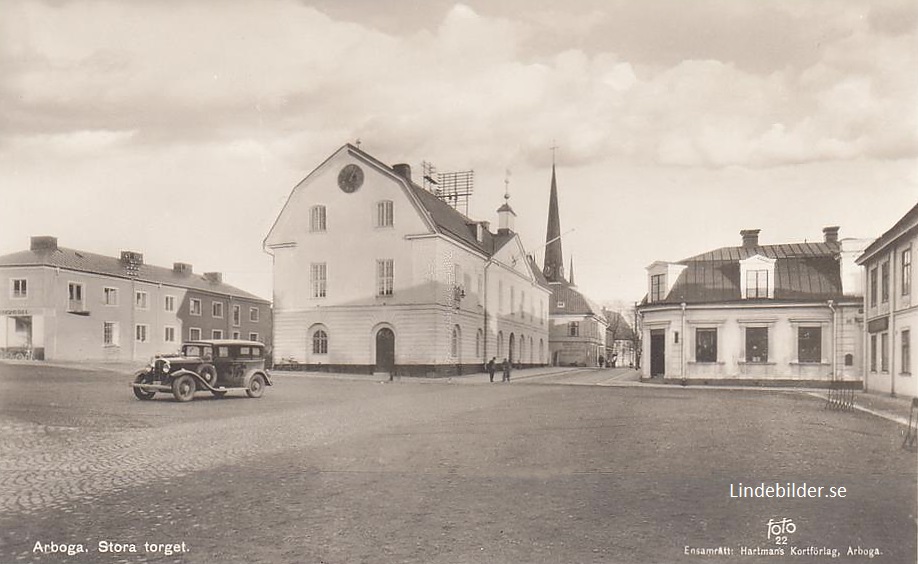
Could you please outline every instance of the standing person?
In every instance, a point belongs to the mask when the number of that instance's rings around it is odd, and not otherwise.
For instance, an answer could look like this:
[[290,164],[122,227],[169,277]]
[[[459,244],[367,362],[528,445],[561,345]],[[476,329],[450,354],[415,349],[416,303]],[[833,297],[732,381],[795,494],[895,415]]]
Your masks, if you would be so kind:
[[509,382],[510,380],[510,374],[511,368],[509,360],[506,357],[503,362],[503,374],[502,381]]
[[487,372],[488,372],[491,384],[492,382],[493,384],[496,367],[496,357],[492,357],[486,365]]

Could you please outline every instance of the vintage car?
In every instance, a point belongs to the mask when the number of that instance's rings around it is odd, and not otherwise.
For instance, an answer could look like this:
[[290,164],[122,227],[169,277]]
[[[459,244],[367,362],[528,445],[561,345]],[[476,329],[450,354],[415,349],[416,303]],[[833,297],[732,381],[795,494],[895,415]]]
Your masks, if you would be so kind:
[[179,355],[162,355],[155,357],[147,368],[136,373],[132,385],[135,396],[141,400],[151,400],[157,392],[171,392],[178,402],[192,401],[195,391],[208,391],[215,396],[220,397],[233,390],[245,391],[249,398],[260,398],[266,386],[273,385],[265,368],[265,353],[263,344],[255,341],[233,340],[202,340],[183,343]]

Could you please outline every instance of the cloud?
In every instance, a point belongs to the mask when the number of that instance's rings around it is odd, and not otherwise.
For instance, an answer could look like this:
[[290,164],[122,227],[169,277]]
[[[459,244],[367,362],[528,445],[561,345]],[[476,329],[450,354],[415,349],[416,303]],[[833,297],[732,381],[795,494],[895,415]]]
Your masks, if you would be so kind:
[[[550,9],[533,8],[531,18],[515,19],[458,3],[442,13],[439,25],[398,34],[332,18],[317,9],[292,1],[264,2],[255,10],[249,2],[133,4],[99,0],[56,4],[13,2],[0,17],[0,71],[6,78],[0,88],[0,150],[39,150],[35,140],[86,140],[82,152],[117,146],[220,145],[236,147],[250,143],[297,161],[310,149],[326,152],[343,141],[361,137],[370,149],[396,147],[406,155],[448,155],[459,167],[489,161],[545,163],[549,141],[555,138],[569,164],[590,164],[615,155],[641,162],[685,166],[764,166],[820,160],[916,157],[916,32],[900,21],[914,21],[914,10],[892,3],[831,10],[820,4],[769,3],[766,10],[708,1],[669,13],[677,5],[655,2],[643,13],[625,4],[589,7],[591,26],[558,17],[560,31],[551,27]],[[645,22],[642,32],[660,40],[654,26],[672,30],[680,15],[692,24],[672,38],[679,46],[707,20],[708,26],[681,60],[647,55],[657,47],[631,39],[631,49],[618,52],[583,47],[574,35],[606,33],[617,9],[623,22]],[[730,21],[747,30],[757,14],[764,24],[757,34],[772,36],[756,55],[730,27]],[[780,48],[782,39],[799,46],[818,17],[825,33],[804,57]],[[532,47],[545,36],[566,47],[548,52]],[[725,10],[729,17],[709,19],[717,9]],[[769,60],[768,71],[750,61]]]

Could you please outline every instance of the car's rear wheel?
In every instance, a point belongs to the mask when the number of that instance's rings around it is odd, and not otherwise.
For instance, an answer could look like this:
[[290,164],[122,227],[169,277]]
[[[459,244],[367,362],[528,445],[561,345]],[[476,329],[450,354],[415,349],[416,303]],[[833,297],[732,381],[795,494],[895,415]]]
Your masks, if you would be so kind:
[[196,386],[195,380],[192,376],[185,374],[175,379],[172,384],[172,391],[174,396],[177,401],[182,402],[192,401]]
[[[140,400],[149,400],[153,398],[156,392],[154,391],[146,391],[136,387],[133,387],[133,391],[135,396]],[[133,383],[142,383],[147,376],[147,371],[139,371],[135,376]]]
[[260,398],[263,394],[266,383],[264,377],[259,374],[255,374],[251,379],[247,388],[246,391],[247,396],[251,398]]

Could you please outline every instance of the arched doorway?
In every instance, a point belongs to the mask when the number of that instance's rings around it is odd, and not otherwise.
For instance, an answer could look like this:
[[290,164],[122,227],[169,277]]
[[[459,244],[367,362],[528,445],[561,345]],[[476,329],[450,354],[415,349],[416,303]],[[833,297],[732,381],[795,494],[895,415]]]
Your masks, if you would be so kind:
[[384,327],[379,330],[376,334],[376,349],[375,372],[392,372],[395,364],[395,336],[391,329]]
[[515,336],[512,332],[509,337],[508,354],[508,360],[512,365],[515,361]]

